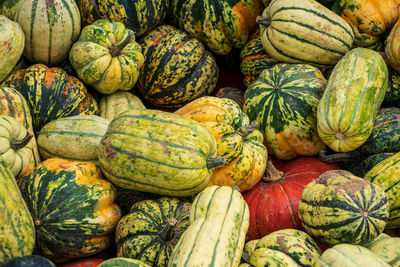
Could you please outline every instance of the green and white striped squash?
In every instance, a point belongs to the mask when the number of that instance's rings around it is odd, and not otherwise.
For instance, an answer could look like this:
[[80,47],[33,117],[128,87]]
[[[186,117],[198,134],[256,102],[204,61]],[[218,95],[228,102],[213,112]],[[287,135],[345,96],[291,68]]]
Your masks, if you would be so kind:
[[30,255],[33,251],[35,243],[35,232],[34,223],[24,200],[18,187],[14,177],[11,171],[7,166],[6,162],[0,158],[0,215],[0,264],[18,256]]
[[60,63],[66,58],[73,43],[78,39],[81,28],[81,21],[78,8],[74,0],[24,0],[23,4],[21,4],[15,16],[15,21],[20,24],[25,34],[25,48],[23,54],[28,60],[34,63],[42,63],[48,65],[54,65]]
[[277,64],[272,67],[264,70],[258,79],[248,87],[245,93],[245,101],[243,109],[251,121],[258,120],[258,129],[264,134],[266,145],[270,153],[281,159],[290,160],[300,155],[309,156],[316,155],[325,146],[318,135],[316,126],[317,120],[317,109],[320,97],[325,87],[326,81],[321,72],[317,68],[310,65],[300,64]]
[[3,0],[0,4],[0,15],[2,15],[8,17],[14,17],[20,5],[20,3],[24,0]]
[[23,31],[19,24],[11,20],[4,16],[0,15],[0,78],[0,82],[6,78],[11,72],[16,65],[22,54],[24,49],[25,43],[25,36]]
[[241,256],[245,241],[245,237],[249,223],[249,210],[247,205],[239,191],[228,186],[210,186],[205,189],[196,196],[191,207],[190,218],[190,225],[181,237],[178,243],[173,250],[168,266],[171,267],[202,266],[239,266]]
[[342,170],[326,171],[314,181],[310,183],[304,188],[301,200],[298,207],[299,216],[302,222],[304,229],[312,236],[321,240],[325,243],[331,245],[335,245],[341,243],[355,244],[363,245],[371,241],[384,231],[389,214],[389,205],[387,197],[383,189],[347,171]]
[[319,259],[315,266],[316,267],[358,267],[362,266],[385,267],[389,267],[391,266],[382,259],[366,248],[358,245],[346,244],[338,244],[333,247],[326,250]]
[[100,267],[150,267],[150,265],[144,263],[139,260],[129,258],[117,257],[118,258],[113,258],[106,260],[99,265],[97,266]]
[[109,120],[96,115],[77,115],[54,120],[45,125],[39,133],[37,140],[39,152],[43,160],[51,158],[61,158],[70,160],[85,161],[91,161],[96,162],[98,157],[97,152],[100,141],[105,133],[110,122]]
[[399,181],[400,171],[400,151],[394,155],[382,161],[373,167],[364,177],[365,180],[370,182],[378,186],[384,190],[387,196],[389,204],[389,216],[386,227],[388,229],[394,229],[400,227],[400,197],[399,193],[400,187]]
[[128,214],[120,220],[116,229],[116,234],[117,256],[136,259],[153,266],[167,266],[172,251],[183,233],[189,227],[189,215],[191,203],[182,201],[176,198],[168,197],[162,197],[155,200],[145,200],[135,203]]
[[375,254],[381,258],[391,266],[400,266],[400,238],[398,237],[391,237],[388,235],[383,233],[380,235],[374,240],[366,245],[364,246],[373,252]]
[[250,256],[249,260],[250,266],[257,267],[273,266],[290,267],[299,267],[302,265],[298,265],[295,260],[294,260],[288,255],[280,251],[272,249],[266,248],[259,248],[254,251]]
[[105,95],[101,98],[99,102],[100,116],[107,119],[111,121],[113,119],[123,112],[129,109],[133,108],[146,109],[140,98],[129,92],[123,91],[118,91],[109,95]]
[[362,145],[368,138],[371,133],[376,115],[381,105],[388,87],[388,72],[386,64],[382,57],[378,52],[364,48],[355,48],[348,53],[336,65],[329,79],[325,90],[318,107],[317,119],[318,133],[324,143],[337,152],[347,152],[355,149]]
[[256,21],[260,24],[262,44],[267,53],[280,62],[293,63],[301,63],[310,64],[316,66],[325,66],[334,65],[351,49],[354,37],[353,31],[349,24],[342,18],[316,1],[312,0],[273,0]]
[[106,177],[119,187],[164,195],[179,196],[190,196],[199,192],[205,188],[212,174],[212,168],[223,164],[224,160],[216,157],[217,150],[216,141],[209,130],[194,120],[172,113],[155,110],[131,109],[116,117],[110,124],[100,143],[98,151],[99,162]]

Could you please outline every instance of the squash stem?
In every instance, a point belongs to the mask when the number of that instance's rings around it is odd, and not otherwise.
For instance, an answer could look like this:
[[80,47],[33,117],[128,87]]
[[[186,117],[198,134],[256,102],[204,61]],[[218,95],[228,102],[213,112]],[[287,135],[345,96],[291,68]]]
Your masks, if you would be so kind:
[[248,134],[252,133],[257,127],[258,125],[258,121],[254,120],[252,121],[251,121],[249,125],[245,128],[245,130],[238,131],[237,133],[243,137],[247,135]]
[[208,157],[206,161],[206,167],[209,169],[211,169],[222,166],[226,163],[226,157]]
[[127,36],[123,41],[118,44],[112,44],[110,48],[109,47],[109,51],[112,57],[116,57],[120,55],[121,53],[121,52],[128,43],[130,43],[134,36],[134,32],[132,30],[128,30],[128,32]]
[[271,160],[268,160],[267,163],[266,170],[263,177],[263,181],[268,182],[276,181],[282,179],[284,176],[284,172],[277,170],[275,166],[273,164]]
[[10,142],[10,148],[14,150],[18,150],[26,146],[30,141],[33,137],[33,134],[28,130],[25,137],[24,138],[19,140],[13,139]]
[[269,18],[262,16],[257,16],[256,21],[256,23],[267,27],[271,24],[271,20]]
[[174,218],[170,218],[167,224],[163,225],[161,229],[158,233],[159,238],[163,241],[166,242],[172,241],[175,235],[175,231],[177,223],[177,220]]
[[359,151],[355,150],[349,152],[341,153],[337,153],[329,155],[327,154],[327,150],[324,149],[319,152],[319,158],[321,161],[331,163],[342,162],[350,160],[357,158],[360,158],[360,154]]

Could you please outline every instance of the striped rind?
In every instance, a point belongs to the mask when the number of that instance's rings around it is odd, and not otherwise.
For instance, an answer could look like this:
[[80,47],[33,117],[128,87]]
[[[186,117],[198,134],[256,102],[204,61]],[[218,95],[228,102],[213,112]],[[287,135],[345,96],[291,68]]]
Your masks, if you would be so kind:
[[212,171],[206,167],[208,158],[216,157],[216,142],[210,131],[199,123],[195,121],[173,113],[154,110],[131,109],[121,114],[111,122],[106,133],[101,141],[98,152],[100,165],[107,178],[120,187],[159,194],[175,196],[189,196],[201,191],[207,184]]
[[97,153],[98,147],[103,136],[106,132],[110,122],[109,120],[96,115],[79,115],[75,116],[71,116],[54,120],[45,125],[41,130],[37,138],[38,146],[41,157],[43,160],[54,157],[80,161],[97,161],[98,156]]
[[264,248],[261,248],[257,249],[252,253],[250,257],[250,261],[249,261],[252,266],[294,266],[298,266],[298,265],[290,256],[280,251],[272,249]]
[[384,231],[389,214],[389,206],[388,199],[383,189],[374,184],[343,170],[327,171],[316,180],[310,183],[304,188],[301,200],[298,207],[299,216],[303,224],[304,229],[313,236],[319,238],[325,243],[332,245],[343,243],[363,245],[371,241]]
[[26,0],[19,8],[15,16],[15,21],[20,24],[25,34],[25,43],[24,56],[30,61],[36,63],[42,63],[48,65],[54,65],[60,63],[66,58],[73,43],[78,39],[81,28],[81,20],[79,10],[74,0]]
[[317,66],[334,65],[351,49],[354,37],[353,32],[349,24],[339,16],[317,2],[312,0],[301,1],[291,0],[274,0],[270,4],[263,12],[263,16],[271,21],[270,25],[265,26],[260,25],[262,42],[267,54],[281,62],[311,64]]
[[389,62],[390,66],[398,72],[400,72],[400,44],[399,46],[400,38],[400,20],[398,20],[391,30],[389,35],[386,40],[385,45],[385,53]]
[[124,91],[119,91],[112,94],[103,96],[100,100],[99,105],[100,112],[100,116],[109,120],[113,119],[121,113],[131,108],[147,109],[146,108],[140,99],[136,96],[128,92]]
[[0,157],[0,180],[1,184],[0,191],[0,259],[0,263],[3,263],[10,259],[18,256],[31,255],[33,251],[35,243],[35,229],[33,221],[23,197],[22,196],[13,175],[5,162]]
[[372,251],[373,253],[381,258],[391,266],[399,266],[400,264],[400,238],[398,237],[389,237],[391,236],[384,234],[379,235],[374,241],[366,245],[365,247]]
[[246,203],[241,195],[238,191],[226,186],[212,186],[207,188],[197,195],[192,205],[190,216],[190,225],[181,237],[172,254],[168,266],[172,267],[177,266],[237,266],[239,265],[249,221],[249,211]]
[[328,145],[331,149],[337,152],[347,152],[355,149],[362,145],[368,138],[372,130],[375,117],[383,100],[388,87],[388,72],[387,67],[381,55],[373,50],[362,48],[355,48],[345,55],[335,67],[330,77],[327,85],[318,107],[317,119],[318,133],[324,143]]

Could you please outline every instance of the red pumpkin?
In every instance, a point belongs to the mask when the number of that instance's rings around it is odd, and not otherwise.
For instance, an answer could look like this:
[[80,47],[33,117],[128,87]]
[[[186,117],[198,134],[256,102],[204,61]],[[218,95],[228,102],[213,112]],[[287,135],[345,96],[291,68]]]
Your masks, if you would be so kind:
[[98,258],[86,258],[88,259],[83,259],[66,264],[65,264],[60,267],[96,267],[102,263],[102,262],[106,260]]
[[[317,157],[302,157],[291,161],[285,162],[274,159],[274,164],[269,160],[267,165],[267,169],[264,175],[263,180],[251,189],[243,194],[244,198],[249,206],[250,214],[250,221],[246,239],[249,240],[259,239],[272,232],[282,229],[290,228],[303,230],[298,214],[298,204],[301,199],[303,188],[309,183],[317,178],[325,171],[339,169],[336,164],[322,162]],[[278,170],[273,165],[277,166]]]

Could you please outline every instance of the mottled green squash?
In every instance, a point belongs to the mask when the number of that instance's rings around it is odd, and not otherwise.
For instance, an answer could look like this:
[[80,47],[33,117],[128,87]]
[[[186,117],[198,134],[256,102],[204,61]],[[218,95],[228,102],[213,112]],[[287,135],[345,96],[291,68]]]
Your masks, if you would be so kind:
[[266,248],[259,248],[254,251],[251,255],[249,261],[250,265],[256,267],[273,266],[292,267],[305,266],[303,265],[298,265],[295,260],[294,260],[288,255],[280,251],[272,249]]
[[48,259],[44,257],[37,255],[26,255],[28,256],[23,256],[15,257],[0,266],[5,267],[33,267],[37,266],[44,267],[56,267],[56,265]]
[[118,206],[120,207],[122,213],[122,217],[128,214],[131,208],[135,203],[145,200],[155,200],[161,197],[160,195],[129,189],[127,189],[116,186],[116,194],[117,196],[115,201]]
[[103,96],[100,100],[99,105],[100,112],[100,116],[109,120],[111,120],[118,116],[121,113],[131,108],[147,109],[146,108],[140,99],[135,95],[128,92],[123,91],[119,91],[112,94]]
[[100,267],[150,267],[150,265],[144,263],[139,260],[132,259],[128,258],[116,257],[118,258],[113,258],[106,260],[99,265],[97,266]]
[[388,82],[389,86],[382,104],[382,107],[396,107],[400,108],[400,73],[395,70],[389,65],[387,65],[388,69]]
[[0,15],[3,15],[7,17],[14,17],[17,11],[22,0],[3,0],[0,4]]

